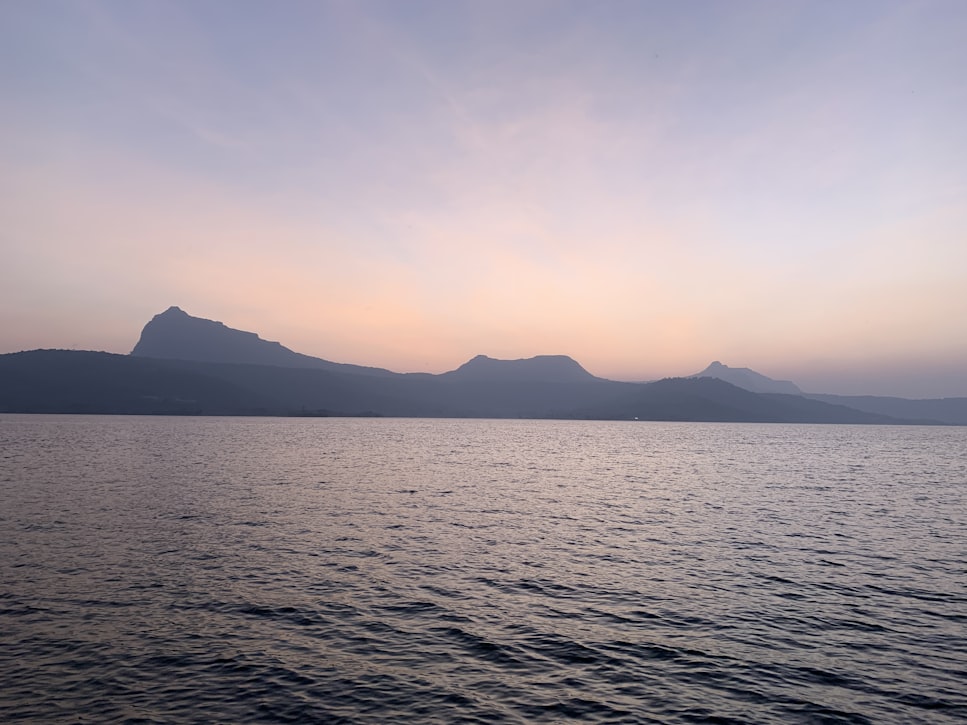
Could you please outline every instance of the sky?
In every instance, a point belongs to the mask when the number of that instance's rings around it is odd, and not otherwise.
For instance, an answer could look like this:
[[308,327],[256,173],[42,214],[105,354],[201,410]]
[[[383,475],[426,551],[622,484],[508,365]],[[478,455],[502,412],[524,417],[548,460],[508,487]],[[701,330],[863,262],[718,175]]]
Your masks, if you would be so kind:
[[0,353],[47,347],[130,352],[147,320],[172,305],[325,359],[411,371],[444,372],[480,353],[504,359],[567,353],[598,376],[630,381],[693,374],[714,360],[794,381],[807,391],[933,397],[967,394],[967,5],[963,0],[578,1],[550,0],[283,2],[38,0],[0,3]]

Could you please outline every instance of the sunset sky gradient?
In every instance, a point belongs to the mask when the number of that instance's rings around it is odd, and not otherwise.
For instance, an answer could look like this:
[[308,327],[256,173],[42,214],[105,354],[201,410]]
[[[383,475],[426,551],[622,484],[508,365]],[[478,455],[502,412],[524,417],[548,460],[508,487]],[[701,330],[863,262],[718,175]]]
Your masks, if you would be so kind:
[[0,353],[51,346],[129,352],[148,318],[172,305],[326,359],[412,371],[449,371],[479,352],[504,359],[567,353],[599,376],[635,381],[698,372],[714,359],[794,381],[807,391],[928,396],[967,395],[967,2],[928,1],[530,2],[526,1],[176,2],[3,2],[0,22]]

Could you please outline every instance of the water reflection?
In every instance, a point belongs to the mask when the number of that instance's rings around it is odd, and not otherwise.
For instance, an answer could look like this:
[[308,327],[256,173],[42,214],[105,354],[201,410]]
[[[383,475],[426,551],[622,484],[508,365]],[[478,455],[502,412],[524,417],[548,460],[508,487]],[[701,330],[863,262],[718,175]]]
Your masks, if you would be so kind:
[[523,421],[116,418],[3,416],[0,533],[1,716],[48,721],[87,719],[380,721],[410,719],[693,721],[707,716],[780,723],[791,719],[952,721],[965,707],[958,672],[965,670],[965,488],[967,456],[962,429]]

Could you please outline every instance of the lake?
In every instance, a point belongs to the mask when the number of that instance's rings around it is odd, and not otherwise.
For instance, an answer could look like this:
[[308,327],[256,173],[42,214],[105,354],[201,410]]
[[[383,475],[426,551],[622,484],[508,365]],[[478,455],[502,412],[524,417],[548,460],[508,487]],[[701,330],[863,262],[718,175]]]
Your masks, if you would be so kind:
[[484,420],[199,418],[0,415],[0,722],[84,722],[488,722],[767,723],[964,722],[967,706],[967,428]]

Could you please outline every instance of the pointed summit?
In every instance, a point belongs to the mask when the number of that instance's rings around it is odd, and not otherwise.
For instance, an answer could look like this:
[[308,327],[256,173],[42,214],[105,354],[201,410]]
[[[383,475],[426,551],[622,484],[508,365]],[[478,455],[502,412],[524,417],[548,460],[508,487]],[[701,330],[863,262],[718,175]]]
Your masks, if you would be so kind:
[[802,391],[792,382],[772,379],[748,368],[733,368],[718,361],[713,361],[706,369],[689,377],[700,378],[716,378],[749,391],[757,393],[777,393],[795,395],[802,395]]
[[220,363],[267,365],[295,368],[312,368],[373,375],[390,375],[389,370],[337,363],[295,352],[277,342],[264,340],[255,333],[229,328],[221,322],[191,316],[175,305],[161,313],[155,315],[144,327],[138,342],[131,352],[132,356]]
[[190,316],[178,306],[172,306],[163,312],[154,316],[143,329],[140,339],[132,351],[132,356],[204,361],[209,362],[232,362],[300,366],[293,360],[299,355],[277,343],[263,340],[255,333],[230,329],[220,322]]

